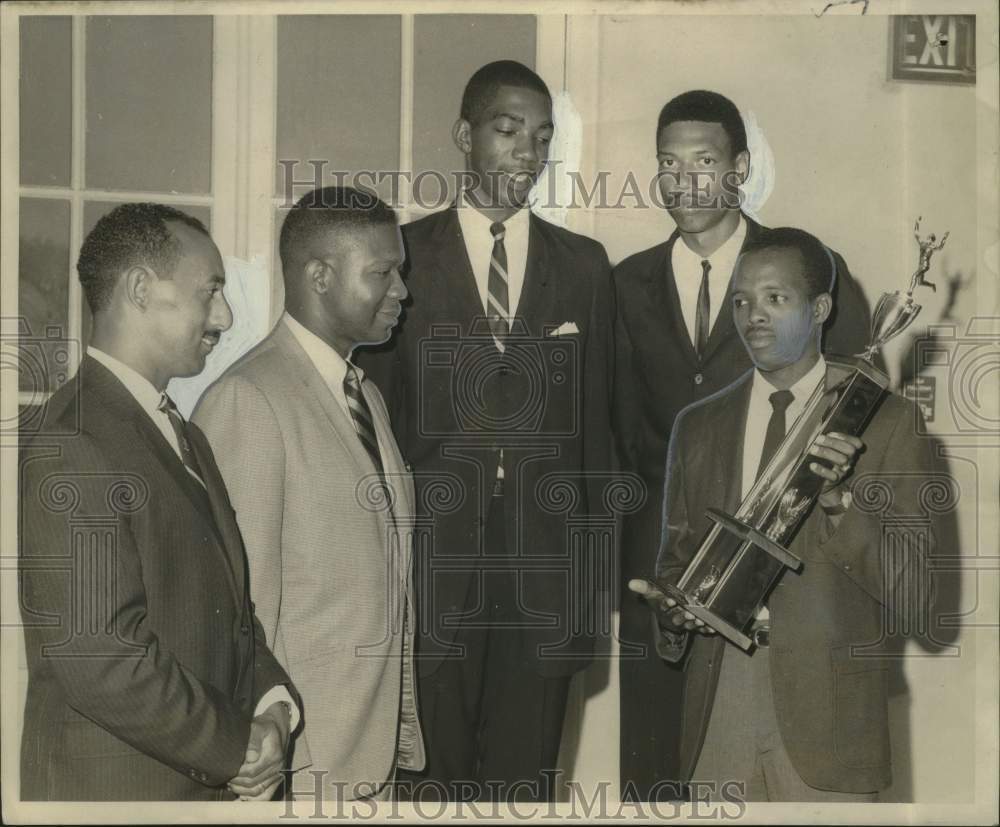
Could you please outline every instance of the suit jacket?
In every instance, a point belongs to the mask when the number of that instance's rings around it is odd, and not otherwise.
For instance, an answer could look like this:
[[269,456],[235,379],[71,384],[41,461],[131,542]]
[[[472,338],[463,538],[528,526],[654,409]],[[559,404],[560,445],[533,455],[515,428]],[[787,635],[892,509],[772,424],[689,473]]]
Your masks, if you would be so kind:
[[[611,462],[609,388],[611,341],[610,267],[602,245],[531,215],[524,286],[503,357],[489,334],[455,206],[407,225],[403,230],[409,270],[407,280],[412,302],[390,343],[360,358],[385,393],[402,450],[416,470],[417,509],[426,543],[415,563],[422,618],[419,645],[421,671],[429,673],[456,650],[451,645],[484,545],[484,523],[502,449],[505,475],[505,540],[507,549],[522,558],[521,601],[530,622],[523,635],[526,657],[543,676],[565,676],[585,666],[592,656],[595,635],[594,598],[600,573],[610,571],[610,560],[597,558],[611,547],[577,541],[589,529],[578,521],[584,514],[603,514],[602,492]],[[576,332],[553,335],[564,323],[576,324]]]
[[[622,468],[639,473],[649,491],[644,507],[623,519],[623,580],[647,576],[653,565],[659,537],[666,451],[675,417],[683,408],[726,387],[753,366],[733,323],[731,288],[725,293],[703,357],[699,360],[684,323],[672,267],[672,249],[681,237],[676,230],[667,241],[629,257],[615,267],[613,275],[616,305],[613,425]],[[871,319],[867,301],[840,254],[834,253],[837,275],[834,291],[835,307],[825,332],[825,350],[855,355],[868,343]],[[747,216],[746,244],[759,236],[763,228]]]
[[243,546],[226,491],[207,442],[197,427],[189,427],[189,440],[204,475],[204,488],[191,476],[157,427],[119,380],[95,359],[84,358],[79,377],[54,395],[43,430],[24,446],[20,469],[20,542],[21,610],[25,627],[28,685],[21,755],[22,798],[32,800],[181,800],[233,798],[223,786],[242,765],[254,709],[264,692],[289,679],[269,651],[251,603]]
[[[848,482],[854,486],[855,502],[836,523],[816,506],[789,547],[804,562],[800,573],[785,571],[767,602],[770,614],[770,664],[775,710],[783,742],[798,773],[813,788],[846,792],[872,792],[892,783],[887,705],[889,664],[886,644],[890,616],[926,611],[928,579],[922,566],[934,552],[935,527],[923,539],[912,529],[914,515],[923,514],[927,483],[933,484],[936,464],[929,439],[915,436],[920,414],[910,402],[889,394],[861,437],[866,445]],[[705,509],[718,506],[731,515],[739,505],[743,441],[752,377],[751,371],[729,389],[687,409],[677,418],[671,443],[664,510],[664,531],[656,574],[661,582],[676,583],[710,526]],[[693,639],[686,665],[680,752],[683,778],[690,779],[706,734],[724,647],[732,646],[719,637],[670,633],[658,635],[658,649],[668,660],[679,660],[689,636]],[[883,535],[890,524],[897,537],[891,543]],[[725,657],[746,657],[733,648]]]
[[[362,383],[382,448],[384,471],[397,496],[393,514],[369,498],[376,471],[350,420],[285,322],[279,322],[269,336],[235,363],[206,391],[193,415],[220,455],[220,467],[231,493],[249,557],[251,581],[261,621],[279,659],[295,681],[302,698],[304,727],[294,746],[293,767],[327,771],[326,783],[333,780],[349,785],[338,797],[354,797],[365,792],[359,785],[386,782],[395,764],[401,712],[401,680],[412,668],[411,659],[402,657],[404,633],[412,637],[410,583],[412,480],[395,446],[382,398],[371,382]],[[424,756],[412,691],[408,692],[409,748],[421,768]]]

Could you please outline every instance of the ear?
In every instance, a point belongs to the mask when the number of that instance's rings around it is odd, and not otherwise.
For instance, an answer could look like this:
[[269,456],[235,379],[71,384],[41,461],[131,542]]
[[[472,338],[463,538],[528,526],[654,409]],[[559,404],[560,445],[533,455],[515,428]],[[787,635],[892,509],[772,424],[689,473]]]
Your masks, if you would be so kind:
[[319,259],[311,259],[303,266],[303,277],[310,290],[318,294],[324,294],[330,289],[331,279],[333,274],[331,265],[326,262]]
[[151,292],[154,282],[158,280],[157,275],[149,268],[143,265],[135,265],[127,270],[120,279],[120,287],[127,302],[141,311],[147,310],[151,301]]
[[749,174],[750,168],[750,156],[749,151],[745,150],[737,154],[735,161],[735,168],[739,175],[741,183],[745,182]]
[[471,124],[463,118],[459,118],[455,123],[452,130],[452,137],[454,142],[457,147],[463,154],[470,154],[472,149],[471,138]]
[[817,296],[813,301],[813,319],[818,326],[822,326],[830,315],[833,308],[833,301],[831,296],[827,291]]

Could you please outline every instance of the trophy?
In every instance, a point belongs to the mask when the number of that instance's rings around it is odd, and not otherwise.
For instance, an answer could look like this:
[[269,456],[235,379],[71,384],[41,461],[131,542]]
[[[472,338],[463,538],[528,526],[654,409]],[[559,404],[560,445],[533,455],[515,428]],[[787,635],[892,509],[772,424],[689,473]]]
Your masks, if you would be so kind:
[[881,347],[908,327],[922,310],[912,297],[917,286],[937,287],[924,279],[933,254],[944,246],[948,232],[939,241],[934,234],[920,238],[918,217],[913,231],[919,247],[919,261],[907,291],[882,294],[874,313],[871,342],[859,356],[826,355],[827,377],[817,388],[733,516],[711,508],[706,514],[713,523],[677,584],[662,584],[667,594],[692,615],[747,652],[754,644],[748,633],[771,590],[786,567],[798,571],[803,562],[786,549],[822,491],[824,480],[809,470],[810,462],[826,462],[807,454],[817,435],[833,432],[861,435],[878,407],[889,384],[889,378],[871,362]]

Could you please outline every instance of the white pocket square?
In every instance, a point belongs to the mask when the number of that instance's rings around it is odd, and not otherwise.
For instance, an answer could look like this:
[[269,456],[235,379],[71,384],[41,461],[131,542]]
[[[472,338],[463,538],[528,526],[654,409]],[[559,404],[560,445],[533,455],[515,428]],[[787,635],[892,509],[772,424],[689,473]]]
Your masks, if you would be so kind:
[[559,336],[578,333],[580,332],[575,322],[565,322],[556,329],[549,332],[548,336]]

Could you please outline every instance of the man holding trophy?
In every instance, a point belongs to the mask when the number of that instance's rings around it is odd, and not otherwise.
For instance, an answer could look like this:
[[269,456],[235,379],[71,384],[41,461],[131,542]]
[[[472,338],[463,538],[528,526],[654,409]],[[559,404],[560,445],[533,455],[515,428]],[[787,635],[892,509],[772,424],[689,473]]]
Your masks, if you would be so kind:
[[[733,277],[733,320],[755,367],[729,387],[681,412],[674,427],[668,452],[663,531],[654,582],[633,579],[628,585],[654,609],[657,650],[666,661],[685,661],[685,689],[680,751],[682,781],[690,783],[692,797],[757,801],[870,802],[891,783],[887,666],[880,644],[886,638],[889,617],[927,610],[923,555],[934,551],[907,541],[890,548],[883,540],[883,521],[915,512],[924,485],[936,466],[928,439],[918,437],[920,414],[908,400],[885,392],[887,377],[860,358],[824,357],[820,349],[821,326],[832,310],[833,260],[825,245],[802,230],[783,228],[765,231],[742,250]],[[871,353],[902,326],[897,317],[904,300],[896,294],[880,303]],[[891,502],[872,507],[871,484],[881,480]],[[919,308],[908,293],[909,321]]]

